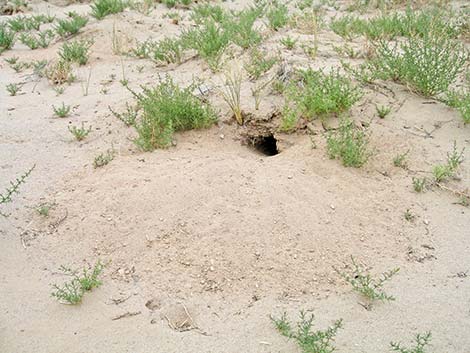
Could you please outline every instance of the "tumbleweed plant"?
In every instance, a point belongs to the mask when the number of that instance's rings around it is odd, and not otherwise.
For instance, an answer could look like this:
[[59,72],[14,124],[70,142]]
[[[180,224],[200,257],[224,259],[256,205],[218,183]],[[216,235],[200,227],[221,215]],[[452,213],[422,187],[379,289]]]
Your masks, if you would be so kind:
[[342,321],[341,319],[334,322],[333,325],[325,330],[313,330],[314,315],[312,313],[309,317],[304,311],[300,311],[300,319],[295,328],[288,319],[286,313],[285,313],[279,318],[270,317],[279,333],[284,336],[295,341],[303,353],[331,353],[335,351],[334,340],[338,330],[342,327]]
[[239,125],[243,125],[244,121],[243,113],[241,109],[240,95],[242,79],[242,73],[240,69],[236,67],[225,73],[225,83],[222,89],[220,89],[221,96],[230,108],[236,120]]
[[378,300],[383,301],[392,301],[396,298],[386,293],[383,289],[384,284],[390,280],[395,275],[399,272],[399,268],[395,268],[389,271],[385,272],[378,278],[373,277],[363,266],[357,263],[355,259],[351,255],[352,269],[348,272],[342,272],[335,268],[335,271],[347,282],[351,285],[353,289],[371,302]]

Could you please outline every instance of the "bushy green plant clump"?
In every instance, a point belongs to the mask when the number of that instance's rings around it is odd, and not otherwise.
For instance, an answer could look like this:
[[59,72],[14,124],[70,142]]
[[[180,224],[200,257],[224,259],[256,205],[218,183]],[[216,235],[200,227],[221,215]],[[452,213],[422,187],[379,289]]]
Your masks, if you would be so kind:
[[204,3],[194,7],[191,13],[190,18],[198,24],[202,24],[207,20],[212,20],[218,23],[222,23],[228,15],[222,7],[218,5],[213,5],[208,3]]
[[318,117],[323,118],[331,114],[340,113],[347,111],[361,98],[362,94],[360,89],[352,84],[351,80],[347,77],[340,74],[338,70],[333,70],[328,73],[310,69],[298,72],[299,80],[292,80],[286,91],[286,102],[289,107],[293,105],[292,111],[296,112],[297,116],[301,116],[309,120]]
[[279,318],[270,317],[280,334],[293,340],[296,342],[303,353],[332,353],[335,349],[333,342],[338,330],[342,327],[342,320],[338,320],[330,327],[323,331],[322,330],[312,331],[313,325],[314,315],[307,316],[305,312],[301,311],[300,314],[300,320],[296,325],[296,327],[292,327],[285,313]]
[[123,0],[95,0],[91,5],[91,15],[99,20],[100,20],[109,15],[119,13],[123,11],[128,5],[127,1]]
[[4,51],[8,50],[9,49],[13,46],[15,37],[15,33],[12,31],[8,30],[8,29],[4,23],[0,24],[0,54]]
[[348,118],[343,118],[340,123],[339,129],[327,135],[327,151],[330,158],[335,159],[341,159],[344,166],[358,168],[365,164],[370,156],[370,152],[368,148],[368,139],[364,131],[360,130],[355,126],[353,121]]
[[455,80],[457,76],[463,69],[469,59],[468,51],[459,43],[444,37],[425,36],[424,38],[411,38],[405,41],[399,46],[395,46],[391,47],[387,42],[381,42],[377,47],[377,57],[373,62],[373,66],[376,72],[377,76],[383,79],[391,79],[405,84],[410,90],[426,97],[433,97],[447,91],[449,87]]
[[266,17],[268,21],[268,25],[272,30],[276,31],[286,26],[289,20],[289,15],[287,6],[285,4],[275,1],[272,5],[267,8]]
[[58,20],[57,24],[55,28],[58,35],[64,38],[78,33],[80,29],[84,27],[88,23],[88,19],[86,17],[78,15],[78,14],[73,12],[69,14],[70,19],[64,19]]
[[248,73],[251,79],[257,80],[264,74],[272,68],[279,60],[278,58],[270,56],[266,53],[254,48],[250,53],[250,57],[249,61],[245,63],[244,68]]
[[152,59],[158,62],[167,63],[175,63],[180,64],[182,59],[184,48],[184,44],[182,40],[178,38],[174,39],[170,38],[166,38],[158,42],[153,43],[150,50]]
[[84,65],[88,62],[89,54],[89,50],[93,42],[89,40],[76,40],[78,41],[66,42],[64,43],[59,53],[60,58],[67,62],[75,62],[80,65]]
[[432,170],[432,173],[434,177],[435,182],[438,183],[444,182],[455,175],[459,167],[462,163],[464,159],[464,149],[458,151],[456,142],[454,140],[453,149],[451,153],[447,153],[447,159],[446,164],[442,164],[434,166]]
[[139,136],[135,142],[143,149],[149,151],[159,148],[164,148],[171,145],[174,131],[204,128],[211,126],[216,120],[216,116],[211,107],[200,100],[192,93],[195,87],[192,85],[186,88],[180,88],[170,77],[166,77],[155,87],[151,89],[147,88],[140,94],[134,93],[138,101],[138,105],[142,112],[142,117],[134,124]]
[[172,8],[176,6],[177,5],[189,6],[190,5],[192,1],[190,0],[162,0],[162,3],[166,5],[168,8]]
[[470,124],[470,91],[466,92],[464,91],[460,92],[454,91],[449,91],[445,100],[446,104],[451,107],[456,108],[460,114],[465,124]]
[[184,32],[182,38],[185,47],[196,50],[199,56],[204,59],[212,70],[217,70],[221,63],[221,59],[224,52],[230,42],[231,37],[229,32],[223,27],[212,21],[207,21],[198,27],[189,31]]
[[257,8],[250,8],[241,11],[237,13],[233,16],[223,22],[223,25],[230,34],[231,41],[244,49],[258,45],[261,41],[262,37],[258,29],[254,28],[254,24],[262,12]]
[[437,8],[431,8],[418,11],[408,8],[405,13],[385,13],[377,17],[369,19],[362,19],[358,17],[350,15],[331,20],[330,27],[335,33],[345,38],[350,39],[360,35],[363,35],[372,40],[383,39],[392,39],[400,36],[409,37],[425,37],[431,34],[436,36],[451,38],[456,38],[461,32],[461,26],[456,21],[452,20],[452,15],[445,12]]
[[85,268],[81,271],[73,270],[64,266],[61,266],[60,271],[67,275],[72,276],[72,280],[63,284],[62,286],[55,284],[53,286],[54,291],[50,294],[64,304],[69,304],[73,305],[78,304],[82,301],[83,296],[86,292],[98,287],[102,284],[102,281],[98,279],[104,268],[104,264],[99,261],[91,268]]

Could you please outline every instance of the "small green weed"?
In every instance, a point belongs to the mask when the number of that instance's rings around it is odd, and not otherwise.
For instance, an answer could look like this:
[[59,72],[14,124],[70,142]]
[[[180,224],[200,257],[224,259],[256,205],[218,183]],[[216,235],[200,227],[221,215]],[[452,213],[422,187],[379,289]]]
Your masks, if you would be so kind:
[[45,202],[40,204],[35,208],[39,215],[40,215],[44,217],[48,217],[51,209],[53,209],[56,205],[55,203]]
[[403,353],[425,353],[425,348],[430,344],[431,336],[431,332],[427,332],[423,334],[417,334],[415,340],[415,346],[411,348],[404,347],[400,343],[396,343],[392,342],[390,343],[392,351],[394,352]]
[[470,124],[470,91],[464,92],[466,91],[459,92],[453,91],[449,91],[445,100],[445,102],[447,105],[457,109],[461,116],[465,124]]
[[82,122],[81,127],[72,126],[68,126],[68,129],[72,135],[76,138],[77,141],[81,141],[85,139],[89,134],[91,131],[91,126],[90,126],[87,128],[84,127],[84,122],[83,124]]
[[349,273],[340,271],[335,268],[335,271],[347,282],[353,287],[353,290],[357,292],[369,300],[370,303],[377,300],[384,301],[392,301],[396,299],[392,296],[383,291],[383,285],[390,280],[393,276],[399,272],[399,268],[393,269],[382,274],[381,278],[375,278],[362,266],[355,261],[354,257],[351,256],[352,268]]
[[277,31],[287,25],[289,18],[288,8],[285,4],[275,1],[268,9],[266,15],[268,22],[268,27],[275,31]]
[[97,19],[100,20],[107,16],[111,14],[115,14],[123,11],[128,5],[127,1],[119,0],[95,0],[91,5],[91,15]]
[[386,106],[377,106],[376,104],[376,110],[378,115],[380,119],[383,119],[389,115],[391,111],[391,108]]
[[327,137],[327,150],[328,154],[331,159],[341,159],[344,166],[351,167],[360,167],[366,163],[371,154],[368,148],[368,140],[366,134],[357,128],[352,120],[348,118],[342,118],[338,130],[330,133]]
[[297,40],[292,38],[289,36],[286,37],[281,39],[280,42],[282,44],[289,50],[293,50],[294,49],[297,42]]
[[89,50],[93,42],[90,40],[76,40],[78,41],[68,42],[64,43],[60,50],[59,55],[62,60],[66,62],[74,62],[80,65],[84,65],[88,62],[89,56]]
[[449,179],[450,178],[455,176],[456,172],[464,159],[464,148],[459,152],[457,148],[456,142],[454,140],[453,149],[451,153],[447,153],[447,160],[446,164],[442,165],[437,165],[433,167],[432,172],[435,182],[439,184],[440,183]]
[[63,102],[62,105],[58,107],[52,106],[54,113],[57,117],[62,118],[69,116],[71,110],[71,106],[67,105],[66,106]]
[[57,24],[55,28],[57,34],[63,38],[71,36],[78,33],[80,29],[84,27],[88,23],[88,19],[84,16],[81,16],[76,13],[70,13],[70,19],[64,19],[58,20]]
[[138,113],[138,109],[134,107],[130,106],[126,101],[126,111],[122,113],[118,113],[114,111],[111,107],[108,107],[113,115],[120,120],[127,126],[129,127],[134,125],[136,121]]
[[407,157],[410,151],[408,150],[407,152],[400,154],[396,155],[393,159],[393,165],[397,167],[399,167],[405,169],[407,168]]
[[323,331],[322,330],[312,331],[313,325],[314,315],[307,316],[306,312],[302,311],[300,313],[300,321],[296,324],[297,328],[293,328],[285,313],[279,318],[270,317],[279,333],[284,336],[294,340],[298,345],[303,353],[332,353],[335,349],[333,342],[338,330],[342,327],[342,320],[335,321],[332,326]]
[[245,49],[258,45],[263,40],[258,28],[254,28],[254,23],[260,15],[260,10],[256,8],[248,8],[237,13],[230,19],[226,18],[223,22],[224,29],[230,34],[230,39],[232,42]]
[[183,44],[183,40],[179,39],[166,38],[158,42],[154,43],[153,42],[151,47],[152,57],[157,63],[165,63],[163,64],[175,63],[180,64],[182,59],[184,47]]
[[95,169],[101,167],[102,167],[110,163],[114,158],[114,150],[108,150],[107,152],[101,153],[94,158],[94,160],[93,165]]
[[412,180],[413,188],[416,192],[420,193],[424,191],[425,191],[427,183],[427,179],[423,177],[424,178],[417,178],[413,177]]
[[257,49],[253,49],[250,53],[250,57],[249,61],[245,63],[244,68],[248,73],[251,79],[255,80],[259,79],[262,75],[271,69],[279,60],[277,57],[271,57],[266,53],[261,51]]
[[53,287],[54,290],[51,295],[64,304],[69,304],[73,305],[78,304],[82,301],[83,296],[86,292],[98,287],[102,284],[102,281],[98,279],[104,268],[104,264],[99,261],[91,268],[84,268],[81,273],[77,270],[73,270],[64,266],[60,266],[60,271],[67,275],[73,277],[70,281],[65,283],[61,286],[54,284]]
[[10,96],[16,96],[21,90],[21,84],[11,83],[6,85],[6,89]]
[[15,34],[13,31],[8,30],[4,24],[0,24],[0,54],[4,51],[11,49],[14,44]]
[[[0,205],[3,205],[12,202],[12,198],[14,194],[18,194],[20,186],[25,183],[27,178],[28,178],[35,167],[35,165],[34,165],[19,177],[17,177],[14,181],[10,181],[10,186],[5,189],[4,193],[0,193]],[[0,211],[0,215],[6,217],[8,216],[4,213]]]
[[412,213],[410,209],[407,209],[404,214],[404,218],[409,222],[411,222],[415,220],[416,218],[416,216]]

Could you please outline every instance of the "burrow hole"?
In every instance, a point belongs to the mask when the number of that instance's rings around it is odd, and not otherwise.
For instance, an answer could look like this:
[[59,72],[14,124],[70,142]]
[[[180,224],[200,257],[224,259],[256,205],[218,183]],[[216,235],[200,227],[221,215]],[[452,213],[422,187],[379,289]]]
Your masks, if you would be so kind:
[[275,137],[271,134],[264,136],[254,136],[249,138],[249,143],[257,152],[266,156],[273,156],[278,154],[277,141]]

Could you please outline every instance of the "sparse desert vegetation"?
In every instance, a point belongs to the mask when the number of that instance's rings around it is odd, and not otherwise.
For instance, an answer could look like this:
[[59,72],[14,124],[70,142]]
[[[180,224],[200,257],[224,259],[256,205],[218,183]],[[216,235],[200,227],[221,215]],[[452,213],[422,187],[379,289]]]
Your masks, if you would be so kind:
[[468,353],[470,345],[468,330],[470,195],[469,161],[470,95],[470,14],[467,2],[459,0],[402,1],[398,0],[256,0],[252,1],[128,0],[41,1],[9,0],[0,5],[0,163],[1,323],[0,352],[181,352],[287,352],[322,353],[340,352]]

